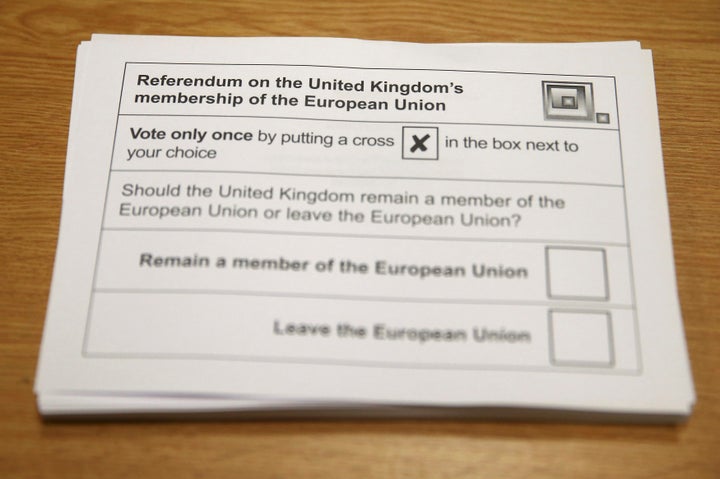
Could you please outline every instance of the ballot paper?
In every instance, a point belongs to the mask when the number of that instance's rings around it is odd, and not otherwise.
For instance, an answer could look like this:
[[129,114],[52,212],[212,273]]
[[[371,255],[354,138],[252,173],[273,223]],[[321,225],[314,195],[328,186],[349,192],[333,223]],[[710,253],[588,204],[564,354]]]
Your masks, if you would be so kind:
[[635,42],[580,44],[419,44],[319,38],[205,38],[96,35],[78,48],[59,240],[35,387],[40,413],[49,416],[218,413],[284,415],[597,418],[642,421],[678,421],[690,415],[694,394],[676,289],[651,56]]

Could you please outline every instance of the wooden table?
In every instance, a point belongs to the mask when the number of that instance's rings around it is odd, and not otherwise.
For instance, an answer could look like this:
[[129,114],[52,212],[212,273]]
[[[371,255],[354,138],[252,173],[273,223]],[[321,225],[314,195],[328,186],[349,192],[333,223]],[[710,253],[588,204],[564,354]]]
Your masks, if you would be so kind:
[[[716,209],[720,204],[720,8],[719,0],[645,2],[630,0],[598,2],[387,1],[338,2],[315,0],[238,2],[227,0],[185,1],[3,0],[0,4],[0,115],[0,218],[3,252],[0,299],[0,478],[190,477],[345,478],[391,477],[608,478],[720,478],[720,244],[720,225]],[[443,421],[324,421],[44,423],[37,414],[32,387],[57,237],[76,46],[93,32],[225,36],[330,36],[422,42],[552,42],[638,39],[654,52],[657,88],[680,295],[698,397],[697,408],[687,424],[679,426],[602,425]]]

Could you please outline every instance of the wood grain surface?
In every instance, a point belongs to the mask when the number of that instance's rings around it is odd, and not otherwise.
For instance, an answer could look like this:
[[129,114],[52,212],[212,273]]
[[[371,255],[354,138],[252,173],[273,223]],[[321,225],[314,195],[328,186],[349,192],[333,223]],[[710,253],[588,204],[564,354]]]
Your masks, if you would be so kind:
[[[343,2],[321,1],[137,0],[117,1],[70,0],[1,0],[0,5],[0,220],[3,258],[0,297],[0,478],[228,477],[251,478],[364,478],[377,477],[434,478],[720,478],[720,472],[720,242],[720,87],[720,1],[611,1],[599,2],[373,1]],[[653,51],[679,291],[698,398],[696,409],[688,423],[680,426],[604,425],[470,421],[259,421],[44,423],[37,414],[32,387],[54,257],[58,227],[76,46],[93,32],[217,36],[331,36],[421,42],[563,42],[637,39]]]

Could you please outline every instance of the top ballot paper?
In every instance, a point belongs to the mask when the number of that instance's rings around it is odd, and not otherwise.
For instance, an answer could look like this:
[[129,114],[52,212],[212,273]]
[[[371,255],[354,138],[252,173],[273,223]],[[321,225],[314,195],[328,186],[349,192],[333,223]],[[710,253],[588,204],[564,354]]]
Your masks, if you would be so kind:
[[281,411],[480,416],[596,417],[674,422],[689,416],[695,399],[676,289],[651,55],[634,42],[583,44],[413,44],[342,39],[280,38],[201,38],[96,35],[78,48],[59,241],[36,382],[39,409],[43,415]]

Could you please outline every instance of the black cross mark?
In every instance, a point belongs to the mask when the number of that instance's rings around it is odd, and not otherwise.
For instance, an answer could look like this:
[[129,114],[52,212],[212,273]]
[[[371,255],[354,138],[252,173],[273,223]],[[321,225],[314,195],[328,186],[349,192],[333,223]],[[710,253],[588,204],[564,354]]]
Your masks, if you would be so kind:
[[415,135],[412,136],[414,143],[414,145],[410,148],[410,152],[414,153],[416,151],[419,149],[422,151],[426,151],[427,147],[423,144],[430,138],[430,134],[427,134],[421,138],[417,138],[419,137]]

